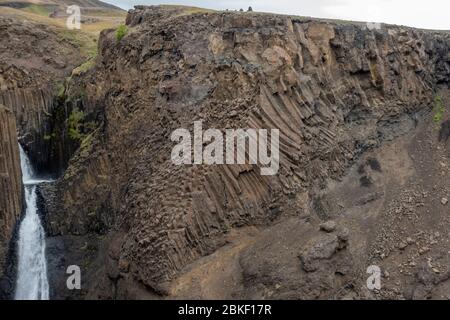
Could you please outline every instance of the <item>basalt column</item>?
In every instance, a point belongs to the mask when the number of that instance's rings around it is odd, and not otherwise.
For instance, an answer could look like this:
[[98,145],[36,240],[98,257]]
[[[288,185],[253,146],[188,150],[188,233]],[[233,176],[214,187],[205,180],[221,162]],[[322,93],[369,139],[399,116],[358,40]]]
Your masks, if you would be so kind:
[[0,198],[0,297],[4,295],[8,295],[13,288],[13,281],[6,276],[5,271],[8,254],[9,244],[15,228],[16,222],[20,215],[22,207],[22,187],[21,172],[16,125],[14,114],[4,106],[0,104]]

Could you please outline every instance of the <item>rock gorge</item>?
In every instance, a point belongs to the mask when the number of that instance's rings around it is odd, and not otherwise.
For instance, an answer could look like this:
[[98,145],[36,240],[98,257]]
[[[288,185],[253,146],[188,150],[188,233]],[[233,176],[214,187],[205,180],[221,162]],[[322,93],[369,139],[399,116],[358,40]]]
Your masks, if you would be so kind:
[[[448,117],[437,128],[432,115],[438,97],[448,104],[450,72],[450,33],[387,25],[371,30],[364,24],[258,13],[191,11],[178,7],[137,6],[126,15],[127,34],[119,40],[114,29],[101,31],[97,57],[92,68],[71,77],[59,94],[35,90],[28,95],[25,89],[10,89],[12,81],[26,81],[23,75],[16,76],[13,65],[1,71],[1,101],[16,114],[21,137],[40,168],[58,167],[59,180],[40,187],[41,204],[46,214],[47,250],[51,298],[75,298],[113,299],[216,298],[334,299],[353,298],[441,298],[450,285],[448,270],[443,270],[446,246],[438,248],[431,243],[448,238],[448,207],[440,203],[448,191]],[[172,131],[179,128],[190,128],[201,119],[205,128],[280,129],[280,168],[277,176],[261,176],[257,165],[200,165],[176,166],[170,161]],[[382,265],[388,284],[381,292],[369,292],[365,286],[366,268],[373,264]],[[67,138],[69,114],[75,107],[82,111],[82,139],[76,143]],[[82,290],[70,291],[65,288],[65,272],[67,265],[79,265],[82,271]],[[57,151],[43,138],[56,128],[62,129]],[[57,70],[69,69],[77,58],[58,63]],[[52,71],[47,70],[42,82],[47,85]],[[421,268],[429,257],[434,268]],[[51,42],[51,34],[42,37]]]
[[13,265],[12,261],[15,259],[12,256],[14,251],[9,244],[15,231],[16,223],[19,219],[20,213],[22,209],[22,184],[18,142],[15,117],[13,113],[2,105],[0,105],[0,188],[2,191],[0,194],[0,296],[3,296],[13,288],[14,284],[14,272],[9,264]]
[[0,102],[9,108],[16,116],[20,139],[25,148],[29,151],[34,163],[39,170],[50,174],[53,169],[57,172],[63,170],[63,153],[69,152],[62,142],[53,146],[51,142],[44,139],[51,130],[51,115],[53,111],[55,95],[59,86],[75,67],[82,62],[82,57],[79,52],[80,48],[72,42],[64,39],[54,29],[47,25],[35,23],[31,21],[22,22],[15,18],[0,19],[0,31],[3,35],[0,41]]

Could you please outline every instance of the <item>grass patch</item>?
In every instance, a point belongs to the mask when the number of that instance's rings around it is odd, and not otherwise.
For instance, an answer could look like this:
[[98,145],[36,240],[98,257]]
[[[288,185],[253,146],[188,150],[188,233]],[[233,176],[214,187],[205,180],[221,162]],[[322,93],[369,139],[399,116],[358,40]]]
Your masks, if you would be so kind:
[[93,146],[94,136],[94,132],[90,134],[89,134],[86,136],[85,136],[80,145],[79,152],[80,152],[80,156],[84,158],[88,157],[92,150]]
[[128,29],[126,25],[122,24],[117,28],[116,33],[116,37],[117,41],[119,41],[128,33]]
[[59,42],[67,42],[69,43],[78,50],[79,50],[82,56],[88,58],[95,57],[97,54],[97,37],[86,33],[75,30],[61,29],[63,30],[59,30],[58,37]]
[[56,7],[57,6],[41,5],[35,4],[31,4],[29,5],[23,9],[23,11],[39,15],[48,17],[53,11]]
[[65,86],[63,82],[58,82],[56,86],[56,97],[59,99],[63,99],[65,95]]
[[94,121],[86,121],[86,117],[85,113],[77,108],[74,108],[70,114],[68,120],[68,134],[71,139],[81,144],[86,141],[86,138],[89,137],[90,133],[94,131],[98,124]]
[[94,67],[95,65],[95,58],[93,57],[79,66],[77,68],[73,69],[71,76],[78,76],[88,71]]
[[434,113],[433,120],[436,124],[440,124],[442,122],[444,115],[445,111],[445,107],[443,103],[442,99],[440,96],[436,96],[435,101],[435,103],[433,111]]
[[85,117],[85,116],[84,112],[77,109],[74,109],[69,116],[68,123],[68,131],[69,137],[73,140],[75,140],[81,142],[84,138],[82,131],[83,124]]

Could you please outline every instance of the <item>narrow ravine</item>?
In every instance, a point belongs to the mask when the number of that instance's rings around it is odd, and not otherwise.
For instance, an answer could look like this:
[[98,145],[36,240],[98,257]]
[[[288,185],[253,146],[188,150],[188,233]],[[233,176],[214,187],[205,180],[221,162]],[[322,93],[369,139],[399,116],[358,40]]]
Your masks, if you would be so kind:
[[38,184],[45,181],[37,179],[34,173],[28,157],[20,145],[20,152],[22,175],[23,183],[25,187],[26,212],[19,229],[18,246],[18,266],[15,296],[16,300],[49,300],[49,287],[47,275],[47,266],[45,252],[46,248],[45,237],[45,233],[38,213],[36,189]]

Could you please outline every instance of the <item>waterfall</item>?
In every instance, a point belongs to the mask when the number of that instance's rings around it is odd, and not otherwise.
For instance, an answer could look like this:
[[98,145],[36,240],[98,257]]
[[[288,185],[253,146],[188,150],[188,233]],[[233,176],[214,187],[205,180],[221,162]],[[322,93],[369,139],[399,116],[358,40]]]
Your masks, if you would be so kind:
[[22,173],[22,177],[23,183],[25,186],[30,185],[36,185],[43,182],[49,182],[50,180],[41,179],[37,179],[35,176],[32,166],[28,157],[21,145],[19,143],[20,157],[21,167]]
[[21,166],[22,174],[22,179],[24,184],[27,184],[27,182],[32,180],[33,172],[32,167],[30,163],[30,161],[21,145],[19,143],[20,157]]
[[21,166],[23,178],[23,182],[25,186],[25,193],[26,211],[25,216],[20,225],[18,243],[18,268],[15,298],[17,300],[45,300],[49,299],[49,286],[47,276],[47,267],[45,253],[45,234],[38,212],[37,203],[36,184],[47,180],[38,180],[35,176],[29,159],[21,146],[19,145],[20,150]]

